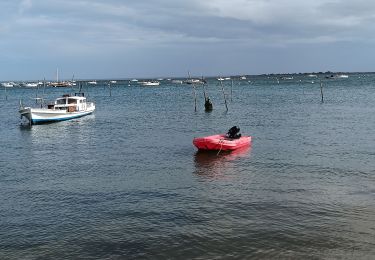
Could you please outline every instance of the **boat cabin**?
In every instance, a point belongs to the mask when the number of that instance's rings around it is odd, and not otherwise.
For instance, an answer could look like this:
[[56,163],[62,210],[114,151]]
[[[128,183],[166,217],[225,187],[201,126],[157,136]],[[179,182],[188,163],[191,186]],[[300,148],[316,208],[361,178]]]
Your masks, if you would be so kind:
[[81,96],[77,96],[63,95],[63,97],[57,98],[53,106],[49,106],[50,109],[61,110],[65,110],[68,112],[72,112],[83,111],[87,109],[87,106],[86,99],[83,95]]

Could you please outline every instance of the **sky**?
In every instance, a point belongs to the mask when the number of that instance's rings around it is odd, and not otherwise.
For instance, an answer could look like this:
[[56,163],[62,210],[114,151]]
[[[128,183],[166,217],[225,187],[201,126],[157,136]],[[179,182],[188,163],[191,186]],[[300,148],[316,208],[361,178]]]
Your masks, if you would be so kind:
[[375,71],[375,1],[366,0],[183,0],[11,0],[0,0],[0,81],[38,79],[55,79],[57,67],[61,78],[68,79],[73,78],[84,79],[186,77],[188,73],[198,76],[232,75],[332,71],[356,72],[361,71]]

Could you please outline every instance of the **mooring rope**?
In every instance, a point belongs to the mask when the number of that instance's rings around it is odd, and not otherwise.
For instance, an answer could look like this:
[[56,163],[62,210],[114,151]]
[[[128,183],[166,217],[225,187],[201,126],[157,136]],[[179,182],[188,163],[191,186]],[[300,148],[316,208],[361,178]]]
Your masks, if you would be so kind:
[[219,140],[219,144],[221,144],[220,150],[218,151],[217,156],[218,156],[222,149],[223,143],[225,139],[223,138]]

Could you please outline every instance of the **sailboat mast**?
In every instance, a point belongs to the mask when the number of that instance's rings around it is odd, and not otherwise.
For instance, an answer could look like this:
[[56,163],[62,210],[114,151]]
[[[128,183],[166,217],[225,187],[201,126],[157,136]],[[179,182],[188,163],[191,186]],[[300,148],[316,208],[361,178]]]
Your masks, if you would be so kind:
[[57,82],[59,82],[59,72],[58,67],[56,73],[57,78]]

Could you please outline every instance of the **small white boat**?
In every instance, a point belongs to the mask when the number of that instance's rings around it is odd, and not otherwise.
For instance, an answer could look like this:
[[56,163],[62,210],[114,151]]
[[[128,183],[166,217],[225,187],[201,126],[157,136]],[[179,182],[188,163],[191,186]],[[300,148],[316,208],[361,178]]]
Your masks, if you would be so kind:
[[143,86],[159,86],[160,84],[160,82],[158,81],[144,81],[139,83]]
[[116,80],[112,80],[111,79],[110,83],[114,84],[118,82]]
[[5,82],[0,84],[2,85],[2,86],[7,88],[11,88],[14,87],[14,83],[10,82]]
[[36,83],[30,82],[32,83],[28,82],[30,83],[25,83],[24,86],[28,88],[38,87],[38,83]]
[[345,74],[339,74],[333,75],[333,74],[329,76],[326,76],[326,79],[344,79],[349,78],[349,76]]
[[97,81],[91,81],[87,82],[88,84],[95,85],[97,84]]
[[138,82],[138,80],[137,79],[133,79],[130,81],[134,82]]
[[184,82],[181,80],[172,80],[171,82],[174,84],[181,84]]
[[184,82],[187,84],[205,84],[205,81],[198,79],[189,79]]
[[53,104],[49,104],[47,108],[36,108],[26,107],[20,106],[19,113],[21,114],[21,118],[23,117],[27,118],[30,124],[35,124],[68,120],[84,116],[93,113],[95,109],[95,104],[92,102],[87,102],[85,97],[83,93],[76,93],[76,96],[64,95],[61,97],[56,99]]

